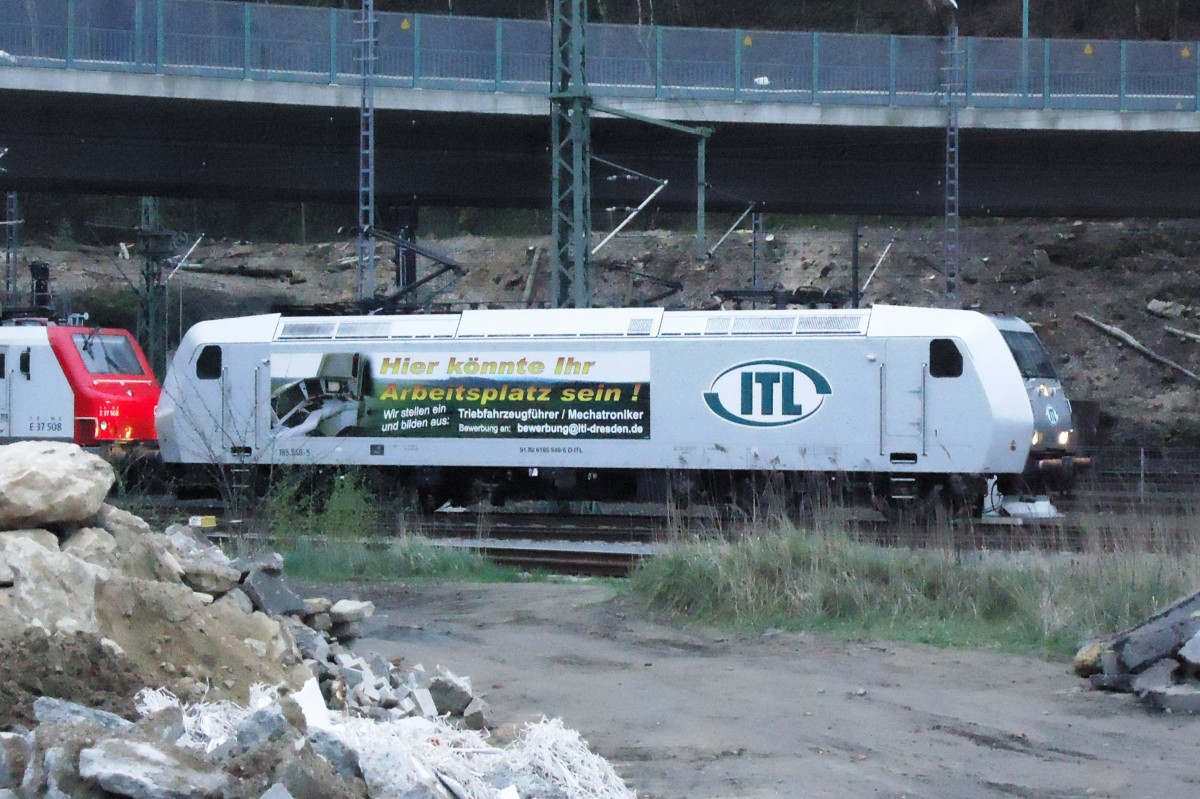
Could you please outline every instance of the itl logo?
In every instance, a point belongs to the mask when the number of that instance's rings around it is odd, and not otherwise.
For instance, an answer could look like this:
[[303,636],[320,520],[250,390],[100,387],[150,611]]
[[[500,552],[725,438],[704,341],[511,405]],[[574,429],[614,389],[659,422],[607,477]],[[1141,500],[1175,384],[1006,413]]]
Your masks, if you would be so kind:
[[728,369],[715,378],[704,398],[710,410],[725,420],[746,426],[771,427],[791,424],[812,416],[821,406],[825,397],[832,393],[830,385],[823,375],[811,368],[798,363],[780,360],[759,360],[739,364]]

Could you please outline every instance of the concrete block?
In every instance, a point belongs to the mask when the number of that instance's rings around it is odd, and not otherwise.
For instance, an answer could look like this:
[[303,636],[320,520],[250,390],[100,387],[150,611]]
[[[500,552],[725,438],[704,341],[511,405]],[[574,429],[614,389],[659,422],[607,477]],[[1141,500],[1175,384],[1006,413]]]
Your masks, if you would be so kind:
[[262,572],[276,577],[282,574],[284,566],[284,560],[281,554],[273,552],[238,557],[231,562],[232,566],[240,571],[243,575],[247,576],[255,572]]
[[1101,673],[1088,676],[1089,683],[1093,689],[1113,692],[1128,693],[1132,692],[1132,685],[1133,675],[1127,674],[1113,674],[1113,675]]
[[338,673],[340,677],[349,689],[353,689],[363,683],[366,678],[363,669],[347,666],[341,668]]
[[1159,690],[1147,691],[1141,698],[1150,706],[1169,713],[1195,714],[1200,712],[1200,689],[1191,683],[1184,685],[1172,685]]
[[468,679],[458,677],[450,672],[443,670],[440,674],[432,678],[429,684],[429,690],[440,713],[461,714],[474,698]]
[[1147,665],[1171,654],[1200,631],[1200,591],[1183,598],[1129,630],[1113,637],[1111,646],[1120,656],[1121,663],[1125,670],[1138,673]]
[[264,571],[251,571],[242,584],[242,589],[249,597],[256,608],[270,616],[299,615],[303,613],[303,602],[282,580]]
[[35,717],[39,723],[55,722],[62,723],[74,723],[81,722],[93,724],[108,730],[124,732],[135,728],[132,723],[117,715],[106,711],[91,708],[61,699],[43,696],[35,700],[33,709]]
[[483,730],[490,729],[493,725],[491,717],[491,710],[487,703],[475,697],[463,711],[463,725],[469,729],[476,730]]
[[1178,655],[1185,661],[1194,666],[1200,666],[1200,634],[1192,636],[1180,649]]
[[305,617],[328,612],[332,606],[332,601],[326,598],[319,597],[307,598],[303,599]]
[[327,730],[318,728],[309,730],[308,739],[315,752],[329,762],[335,774],[347,779],[361,779],[363,775],[357,753],[338,738]]
[[330,636],[341,642],[349,641],[361,637],[363,631],[362,622],[350,622],[340,623],[334,622],[330,630],[328,631]]
[[331,725],[331,718],[317,679],[311,679],[306,681],[301,690],[294,693],[293,697],[301,709],[311,738],[314,730],[327,730]]
[[1133,691],[1140,695],[1150,691],[1162,690],[1174,684],[1173,675],[1180,665],[1172,658],[1163,658],[1152,665],[1144,671],[1133,678],[1131,685]]
[[418,688],[410,691],[409,697],[416,705],[417,712],[422,716],[428,718],[433,718],[438,716],[438,709],[428,689]]
[[374,604],[369,601],[342,599],[333,604],[329,611],[332,620],[335,625],[340,623],[359,622],[374,614]]

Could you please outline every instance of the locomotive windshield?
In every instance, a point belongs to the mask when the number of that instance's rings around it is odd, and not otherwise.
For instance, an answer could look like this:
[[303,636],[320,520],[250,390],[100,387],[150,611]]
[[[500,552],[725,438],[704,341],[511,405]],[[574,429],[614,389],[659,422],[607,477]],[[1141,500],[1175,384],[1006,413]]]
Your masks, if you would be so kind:
[[75,347],[90,374],[119,375],[144,375],[143,369],[130,340],[121,335],[93,333],[87,334],[77,333],[72,336]]
[[1002,335],[1015,359],[1022,377],[1026,379],[1058,379],[1049,355],[1035,333],[1010,330],[1001,330]]

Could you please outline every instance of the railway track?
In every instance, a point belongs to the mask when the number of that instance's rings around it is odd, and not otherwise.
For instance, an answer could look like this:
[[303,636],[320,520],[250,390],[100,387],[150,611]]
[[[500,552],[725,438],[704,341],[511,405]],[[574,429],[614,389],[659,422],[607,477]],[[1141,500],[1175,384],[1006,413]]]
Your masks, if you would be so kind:
[[[436,546],[474,551],[496,563],[531,570],[587,576],[622,576],[673,542],[693,540],[734,540],[778,523],[774,520],[720,517],[713,513],[667,514],[657,507],[642,507],[615,512],[582,512],[512,511],[492,508],[436,513],[408,525],[404,532],[420,535]],[[816,529],[840,529],[863,542],[887,546],[950,549],[957,551],[1001,551],[1075,552],[1120,546],[1145,534],[1148,519],[1136,509],[1096,511],[1087,497],[1063,506],[1070,509],[1066,516],[1050,519],[993,518],[981,520],[905,524],[886,521],[879,513],[830,509],[809,524]],[[213,520],[214,541],[228,537],[229,516],[213,503],[152,504],[132,509],[157,528],[198,519]],[[1173,519],[1182,529],[1191,517],[1163,515],[1168,529]],[[1157,529],[1157,545],[1172,533]],[[396,534],[396,529],[380,529],[378,535]]]
[[669,520],[664,516],[606,514],[588,515],[560,515],[537,513],[440,513],[426,523],[423,533],[433,545],[474,551],[494,562],[524,569],[593,576],[626,576],[642,559],[655,555],[669,528]]

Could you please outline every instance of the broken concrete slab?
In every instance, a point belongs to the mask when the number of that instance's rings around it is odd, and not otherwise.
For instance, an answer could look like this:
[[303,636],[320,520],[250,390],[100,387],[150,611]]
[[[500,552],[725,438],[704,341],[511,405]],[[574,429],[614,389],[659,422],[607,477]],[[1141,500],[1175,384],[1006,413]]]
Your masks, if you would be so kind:
[[302,658],[324,662],[329,659],[329,643],[325,636],[320,632],[309,627],[293,617],[284,617],[283,624],[292,637]]
[[235,781],[220,769],[186,750],[165,744],[157,746],[138,741],[109,738],[79,752],[79,775],[109,792],[138,799],[220,799],[234,792]]
[[255,752],[271,744],[282,741],[297,741],[303,737],[302,733],[295,729],[287,718],[280,704],[273,704],[258,710],[241,720],[225,743],[213,750],[211,757],[218,760],[228,760]]
[[347,599],[343,599],[334,603],[328,611],[332,622],[336,625],[354,622],[360,622],[374,614],[375,608],[373,602]]
[[1116,664],[1104,662],[1104,672],[1111,674],[1118,670],[1136,673],[1155,661],[1173,654],[1181,644],[1200,632],[1200,591],[1184,597],[1134,626],[1107,639],[1105,648],[1116,655]]
[[304,614],[306,617],[313,616],[317,614],[326,613],[330,610],[333,604],[330,599],[322,597],[315,597],[313,598],[307,598],[303,599],[304,607]]
[[271,616],[302,615],[304,610],[303,601],[280,579],[262,571],[254,571],[249,574],[242,583],[242,588],[257,609]]
[[329,762],[335,774],[347,779],[361,779],[363,775],[358,756],[356,752],[338,737],[327,730],[318,728],[309,730],[308,739],[315,752]]
[[473,698],[469,705],[462,711],[463,725],[468,729],[483,731],[494,726],[491,717],[491,707],[481,699]]
[[1195,636],[1200,630],[1200,616],[1196,615],[1196,609],[1167,616],[1158,620],[1149,622],[1115,642],[1113,646],[1119,657],[1121,666],[1127,671],[1137,673],[1150,664],[1177,651],[1181,643]]
[[282,554],[275,552],[267,552],[251,555],[244,555],[232,560],[231,565],[240,571],[244,578],[254,572],[262,572],[275,577],[282,575],[284,567],[284,560]]
[[1178,651],[1178,656],[1185,661],[1193,666],[1200,666],[1200,633],[1188,639]]
[[345,642],[354,640],[362,636],[363,630],[362,622],[354,621],[356,622],[334,623],[328,631],[329,635],[336,640],[340,642]]
[[1192,683],[1167,686],[1159,689],[1150,690],[1140,695],[1141,699],[1151,707],[1170,713],[1195,714],[1200,712],[1200,686]]
[[439,674],[430,680],[428,689],[440,713],[461,714],[474,699],[469,680],[457,676],[442,668]]
[[433,718],[439,715],[439,711],[428,689],[422,688],[418,688],[410,691],[409,698],[415,703],[417,712],[422,716],[428,718]]
[[1170,686],[1174,683],[1173,676],[1179,667],[1179,663],[1172,658],[1163,658],[1153,664],[1142,672],[1134,676],[1131,685],[1132,691],[1140,695],[1150,691],[1161,690]]
[[106,711],[94,709],[72,702],[51,697],[41,697],[34,701],[34,715],[39,723],[79,723],[90,724],[111,731],[127,731],[135,728],[133,723],[115,714]]
[[1092,688],[1099,690],[1122,693],[1128,693],[1132,692],[1133,675],[1127,674],[1113,674],[1098,673],[1089,675],[1088,680]]

